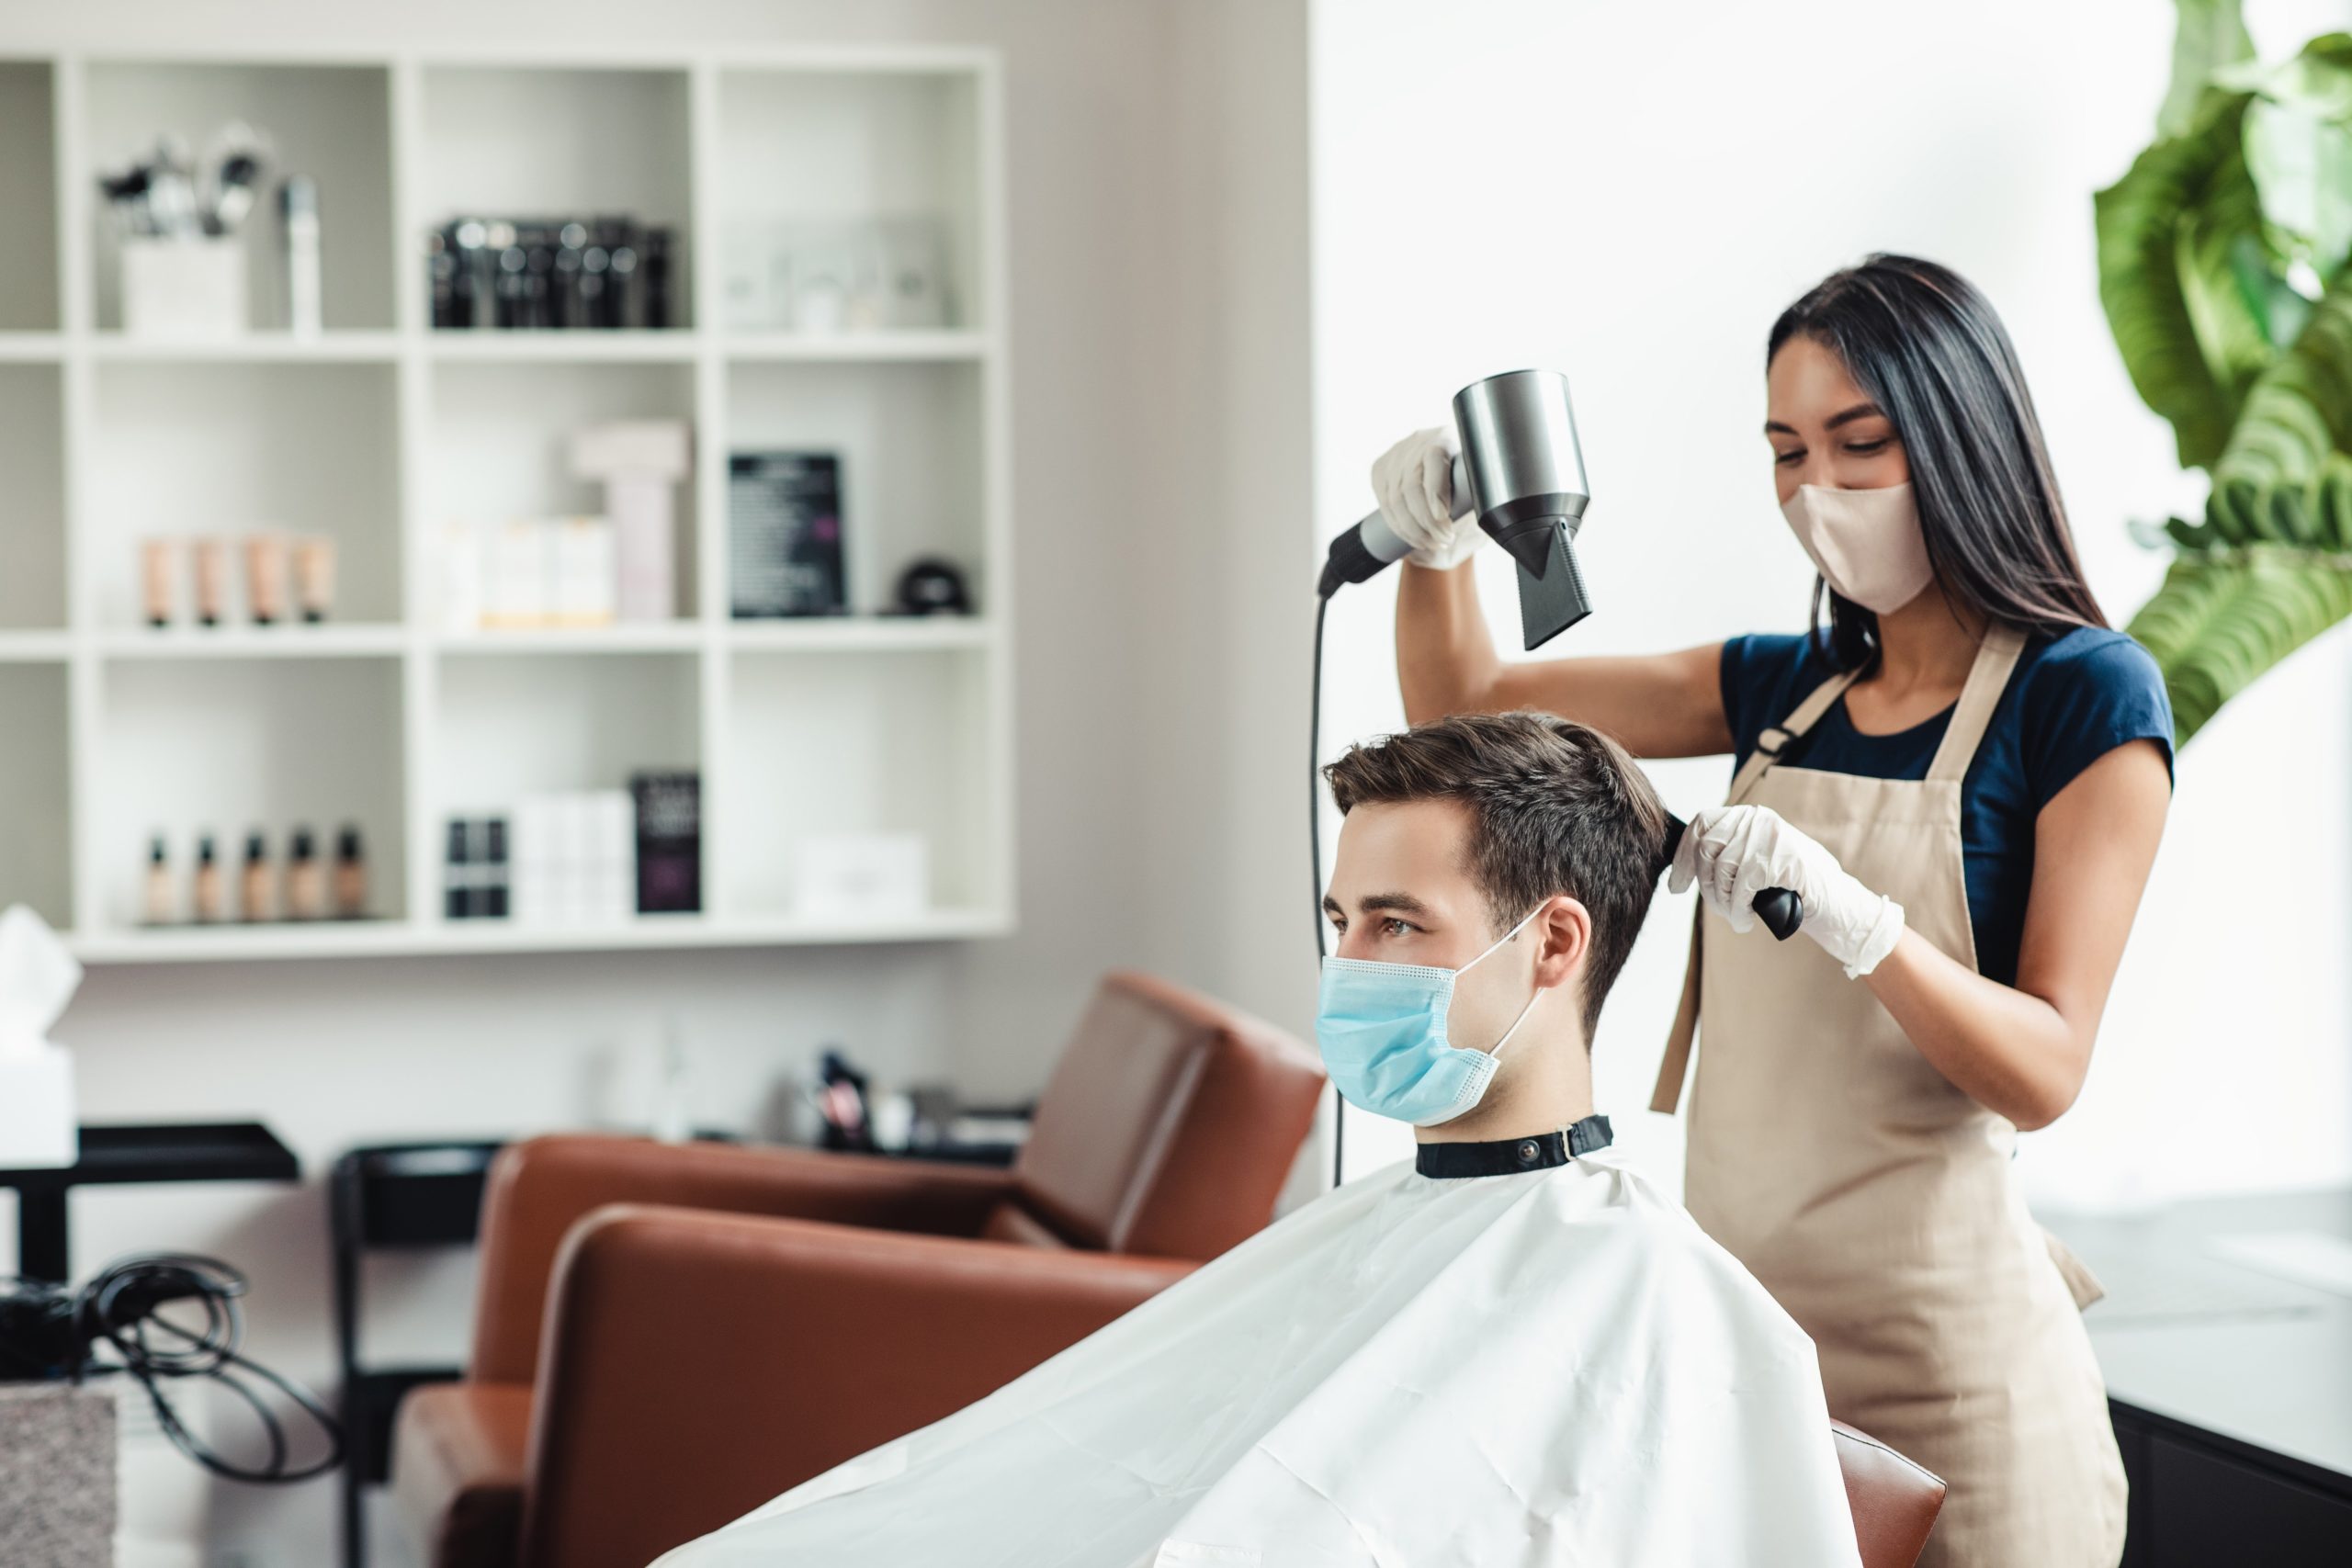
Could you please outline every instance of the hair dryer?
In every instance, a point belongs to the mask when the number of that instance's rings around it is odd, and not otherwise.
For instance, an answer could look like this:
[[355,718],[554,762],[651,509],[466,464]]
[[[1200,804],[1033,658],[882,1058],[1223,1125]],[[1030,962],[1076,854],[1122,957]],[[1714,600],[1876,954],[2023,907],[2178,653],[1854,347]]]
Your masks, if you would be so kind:
[[[1475,510],[1480,526],[1517,561],[1524,649],[1532,650],[1589,614],[1591,606],[1573,545],[1589,495],[1565,375],[1532,368],[1491,376],[1460,389],[1452,408],[1461,448],[1453,462],[1451,491],[1456,518]],[[1376,510],[1332,541],[1317,592],[1326,600],[1345,583],[1364,581],[1408,552]]]

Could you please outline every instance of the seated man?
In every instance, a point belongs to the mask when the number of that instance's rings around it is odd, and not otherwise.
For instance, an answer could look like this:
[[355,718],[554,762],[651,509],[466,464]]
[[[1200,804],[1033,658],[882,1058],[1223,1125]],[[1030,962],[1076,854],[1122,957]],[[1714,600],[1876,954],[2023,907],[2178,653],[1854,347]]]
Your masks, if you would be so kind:
[[1664,808],[1625,753],[1593,730],[1546,715],[1456,716],[1354,749],[1325,771],[1344,818],[1326,908],[1339,942],[1323,972],[1318,1037],[1335,1084],[1355,1107],[1416,1123],[1419,1153],[1311,1201],[1118,1320],[963,1411],[835,1468],[659,1562],[661,1568],[805,1564],[825,1568],[1144,1568],[1148,1565],[1692,1564],[1855,1564],[1859,1560],[1812,1343],[1739,1265],[1610,1152],[1607,1120],[1590,1113],[1589,1032],[1648,908],[1666,839]]

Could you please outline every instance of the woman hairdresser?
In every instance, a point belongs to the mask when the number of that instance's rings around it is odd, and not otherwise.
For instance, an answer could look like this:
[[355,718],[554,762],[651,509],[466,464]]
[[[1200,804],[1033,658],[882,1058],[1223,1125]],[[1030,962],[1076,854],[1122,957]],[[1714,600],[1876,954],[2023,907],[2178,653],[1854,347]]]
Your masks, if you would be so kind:
[[[2080,1309],[2098,1286],[2030,1220],[2011,1175],[2015,1130],[2048,1125],[2075,1099],[2169,804],[2172,721],[2158,671],[2140,646],[2109,627],[2083,577],[2030,395],[2005,330],[1977,290],[1939,265],[1882,254],[1824,281],[1780,316],[1768,339],[1766,434],[1781,514],[1819,572],[1811,633],[1746,636],[1664,656],[1500,662],[1462,561],[1479,537],[1474,524],[1449,522],[1444,438],[1423,431],[1385,454],[1373,471],[1384,515],[1417,548],[1398,591],[1398,660],[1408,720],[1466,710],[1546,709],[1611,732],[1642,756],[1735,755],[1728,804],[1695,817],[1668,881],[1703,895],[1693,964],[1653,1108],[1675,1109],[1697,1019],[1706,1021],[1688,1127],[1687,1202],[1698,1221],[1756,1274],[1815,1340],[1832,1411],[1944,1476],[1950,1496],[1923,1562],[1955,1568],[2107,1568],[2121,1553],[2125,1483]],[[1748,911],[1754,893],[1775,886],[1802,896],[1807,941],[1777,944]]]

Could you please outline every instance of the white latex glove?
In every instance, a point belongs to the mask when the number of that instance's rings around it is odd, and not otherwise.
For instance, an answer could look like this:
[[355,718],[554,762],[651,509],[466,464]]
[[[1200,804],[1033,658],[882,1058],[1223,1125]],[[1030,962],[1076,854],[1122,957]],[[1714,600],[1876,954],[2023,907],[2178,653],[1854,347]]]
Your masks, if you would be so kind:
[[1446,432],[1442,426],[1418,431],[1399,441],[1373,463],[1372,486],[1382,516],[1393,532],[1413,547],[1406,558],[1419,566],[1447,570],[1471,556],[1484,535],[1471,516],[1453,519],[1451,470],[1454,455]]
[[1668,884],[1678,894],[1696,883],[1705,902],[1742,934],[1757,923],[1752,906],[1757,894],[1781,886],[1797,894],[1803,904],[1802,931],[1841,964],[1849,978],[1867,975],[1894,949],[1905,927],[1904,910],[1893,899],[1871,890],[1844,870],[1827,849],[1767,807],[1745,805],[1710,808],[1694,814],[1676,852]]

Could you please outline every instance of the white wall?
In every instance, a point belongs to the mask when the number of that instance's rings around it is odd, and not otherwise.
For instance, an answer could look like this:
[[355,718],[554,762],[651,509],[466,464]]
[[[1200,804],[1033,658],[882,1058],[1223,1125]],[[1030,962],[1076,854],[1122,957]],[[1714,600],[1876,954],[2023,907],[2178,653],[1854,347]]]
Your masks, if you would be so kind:
[[[2146,142],[2168,73],[2171,7],[2076,0],[1996,0],[1958,10],[1832,0],[1648,6],[1535,0],[1319,0],[1313,9],[1317,519],[1328,536],[1365,509],[1367,462],[1398,434],[1438,422],[1457,385],[1520,364],[1554,365],[1570,375],[1594,498],[1579,540],[1600,608],[1546,654],[1652,651],[1803,624],[1809,574],[1776,513],[1761,427],[1763,340],[1776,313],[1824,274],[1876,248],[1913,252],[1955,265],[2003,312],[2031,380],[2095,590],[2119,623],[2154,590],[2161,563],[2125,540],[2123,521],[2196,507],[2202,482],[2178,474],[2167,427],[2136,400],[2097,300],[2090,199]],[[2171,824],[2080,1106],[2020,1156],[2037,1193],[2063,1202],[2129,1204],[2185,1193],[2352,1179],[2352,1016],[2343,956],[2351,950],[2352,639],[2341,631],[2304,651],[2226,712],[2184,755]],[[1596,1045],[1599,1100],[1655,1171],[1679,1178],[1679,1126],[1642,1110],[1678,988],[1689,904],[1662,898],[1611,999]],[[1329,743],[1399,722],[1388,629],[1392,584],[1351,591],[1334,615]],[[2347,19],[2345,6],[2251,5],[2248,21],[2271,58]],[[1713,761],[1662,764],[1655,773],[1678,811],[1720,800],[1728,768]],[[1491,551],[1479,568],[1490,621],[1514,625],[1506,564]]]
[[[674,0],[662,6],[422,0],[392,8],[244,0],[190,10],[158,0],[94,0],[0,13],[0,52],[50,48],[559,45],[692,47],[742,42],[978,42],[1005,49],[1010,162],[1021,931],[1006,941],[901,949],[525,957],[94,971],[58,1032],[76,1048],[88,1121],[266,1118],[316,1172],[351,1143],[573,1126],[604,1113],[670,1010],[683,1021],[705,1124],[755,1125],[777,1077],[835,1040],[892,1079],[946,1074],[978,1095],[1034,1094],[1099,972],[1133,964],[1197,986],[1306,1030],[1314,998],[1293,754],[1303,745],[1308,519],[1303,0],[900,0],[843,7],[813,0]],[[254,1273],[252,1345],[271,1364],[323,1385],[329,1373],[323,1207],[316,1179],[302,1188],[92,1190],[75,1199],[77,1265],[159,1243],[221,1253]],[[332,1562],[328,1485],[274,1492],[203,1485],[185,1462],[150,1444],[132,1456],[126,1505],[132,1522],[208,1542],[212,1561],[270,1568]],[[463,1271],[408,1271],[389,1278],[383,1353],[449,1353],[462,1343]],[[1280,576],[1261,565],[1258,536],[1288,532]]]

